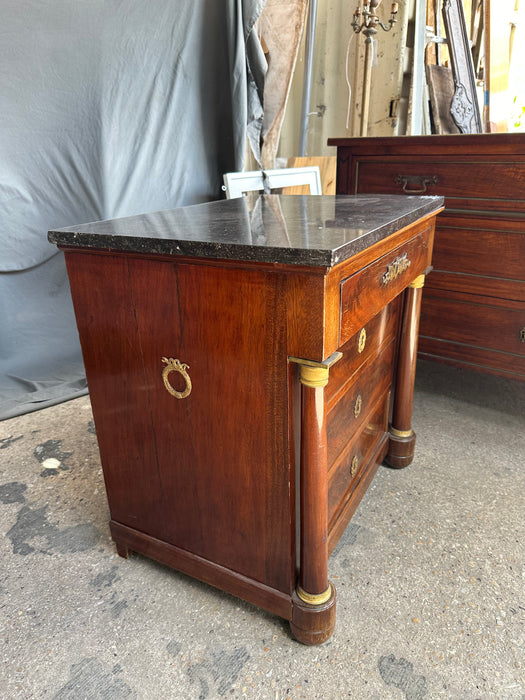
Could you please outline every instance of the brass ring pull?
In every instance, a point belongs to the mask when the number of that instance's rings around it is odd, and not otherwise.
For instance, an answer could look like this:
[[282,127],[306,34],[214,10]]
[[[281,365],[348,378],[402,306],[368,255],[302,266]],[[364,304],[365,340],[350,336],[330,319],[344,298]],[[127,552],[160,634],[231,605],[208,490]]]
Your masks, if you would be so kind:
[[359,394],[356,399],[354,407],[354,415],[356,419],[359,415],[360,415],[362,407],[362,398],[360,394]]
[[354,455],[352,459],[350,471],[351,476],[353,477],[357,473],[359,465],[359,459],[357,455]]
[[410,194],[424,194],[427,190],[428,186],[436,185],[438,182],[438,177],[434,176],[404,175],[398,174],[394,179],[395,183],[402,185],[403,192]]
[[[173,396],[178,399],[182,399],[186,397],[191,393],[192,387],[191,379],[186,371],[190,367],[186,364],[177,359],[163,357],[162,362],[166,364],[162,372],[162,376],[165,388]],[[185,389],[182,391],[176,391],[171,385],[168,378],[169,375],[173,370],[181,374],[186,383]]]

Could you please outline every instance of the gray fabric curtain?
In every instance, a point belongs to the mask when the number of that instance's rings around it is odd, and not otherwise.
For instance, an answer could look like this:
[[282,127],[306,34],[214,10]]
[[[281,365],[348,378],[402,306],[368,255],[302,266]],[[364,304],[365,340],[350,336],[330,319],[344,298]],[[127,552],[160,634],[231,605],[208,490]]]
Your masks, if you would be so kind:
[[242,170],[247,136],[258,154],[263,113],[262,104],[265,61],[253,28],[266,0],[86,0],[74,3],[69,0],[3,0],[0,9],[0,231],[2,250],[0,257],[0,419],[40,408],[87,392],[63,256],[46,241],[47,230],[76,223],[160,210],[219,198],[223,172]]

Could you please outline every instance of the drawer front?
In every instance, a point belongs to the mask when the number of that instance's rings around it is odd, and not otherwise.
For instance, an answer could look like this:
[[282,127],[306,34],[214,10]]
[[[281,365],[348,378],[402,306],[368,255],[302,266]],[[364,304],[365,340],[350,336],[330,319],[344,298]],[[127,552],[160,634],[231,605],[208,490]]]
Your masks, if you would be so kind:
[[512,307],[525,303],[525,282],[494,277],[432,270],[432,273],[428,275],[425,285],[425,293],[433,293],[438,295],[463,298],[468,295],[471,301],[505,308]]
[[395,348],[396,344],[392,340],[375,360],[364,365],[346,391],[327,413],[328,468],[332,467],[349,444],[364,426],[371,411],[385,393],[390,389],[392,376]]
[[503,157],[498,161],[491,160],[482,156],[469,158],[461,157],[438,158],[426,157],[415,160],[390,156],[387,162],[383,159],[359,159],[356,165],[356,193],[382,193],[444,195],[446,207],[452,209],[519,211],[525,211],[525,160],[511,157]]
[[345,280],[341,281],[341,308],[340,345],[344,344],[386,305],[405,289],[414,279],[425,271],[429,265],[432,251],[430,242],[431,226],[402,245],[396,248]]
[[509,362],[523,365],[525,356],[525,303],[520,304],[521,308],[507,308],[445,298],[440,295],[435,297],[432,289],[424,294],[420,323],[420,337],[435,338],[452,343],[462,344],[464,348],[465,361],[468,360],[469,346],[488,349],[513,355]]
[[418,357],[422,359],[437,361],[473,370],[477,370],[511,379],[525,381],[525,357],[519,357],[509,354],[473,346],[466,347],[462,344],[426,337],[420,337],[418,347]]
[[343,506],[349,499],[364,473],[379,442],[387,430],[388,420],[389,394],[382,397],[368,418],[362,430],[348,446],[344,453],[342,458],[330,471],[328,477],[328,520],[330,529],[337,518]]
[[478,217],[452,217],[442,216],[437,222],[432,262],[434,270],[498,278],[500,279],[525,281],[525,221],[515,220],[503,220]]
[[330,409],[332,403],[345,388],[346,384],[351,381],[353,376],[357,370],[374,356],[382,347],[396,336],[397,331],[401,298],[398,297],[385,307],[365,325],[340,348],[343,356],[330,370],[330,380],[325,390],[325,395],[327,403]]

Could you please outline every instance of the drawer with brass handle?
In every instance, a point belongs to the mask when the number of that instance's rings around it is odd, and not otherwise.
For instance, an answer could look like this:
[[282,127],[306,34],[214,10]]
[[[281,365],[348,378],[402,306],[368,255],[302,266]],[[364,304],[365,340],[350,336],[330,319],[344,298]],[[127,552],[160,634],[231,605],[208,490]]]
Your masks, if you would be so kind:
[[401,299],[397,298],[384,308],[340,348],[342,355],[341,359],[330,369],[330,380],[325,389],[325,397],[329,411],[334,402],[352,379],[354,374],[372,357],[395,336],[398,324],[398,315]]
[[430,241],[432,232],[429,227],[408,241],[341,282],[341,306],[340,345],[344,344],[364,326],[387,304],[397,296],[417,277],[429,267],[432,253]]
[[337,518],[342,507],[350,497],[354,489],[367,467],[376,447],[387,429],[388,417],[388,395],[380,398],[379,403],[374,407],[363,428],[357,436],[345,449],[340,459],[331,469],[328,476],[329,481],[328,490],[328,508],[329,530]]
[[328,463],[328,469],[338,460],[343,450],[356,433],[358,433],[366,421],[371,409],[383,394],[388,391],[390,384],[388,369],[394,359],[395,342],[391,341],[380,353],[378,357],[366,363],[359,372],[354,375],[354,379],[349,387],[329,409],[327,415]]
[[523,211],[525,207],[525,162],[522,157],[500,157],[499,162],[490,162],[490,177],[480,177],[474,175],[486,172],[488,164],[486,158],[473,156],[467,159],[449,157],[445,160],[428,156],[418,161],[392,157],[388,163],[383,155],[378,158],[363,156],[355,163],[356,173],[355,193],[382,193],[414,195],[444,195],[447,208],[471,210],[504,210]]

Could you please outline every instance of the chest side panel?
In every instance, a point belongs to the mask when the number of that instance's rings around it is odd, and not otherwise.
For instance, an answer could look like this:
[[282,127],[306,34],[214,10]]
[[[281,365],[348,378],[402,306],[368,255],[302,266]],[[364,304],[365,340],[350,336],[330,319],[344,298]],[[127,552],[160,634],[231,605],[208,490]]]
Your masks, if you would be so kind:
[[[75,287],[84,286],[84,295],[75,290],[77,316],[100,445],[112,519],[285,592],[293,587],[292,503],[288,435],[288,376],[281,296],[278,292],[278,277],[262,272],[103,255],[70,254]],[[192,392],[179,400],[168,391],[163,381],[164,357],[186,364]],[[76,258],[92,257],[104,272],[98,275],[97,293],[91,297],[85,262],[76,266]],[[181,392],[188,386],[182,372],[170,371],[166,378],[175,391]],[[96,304],[104,304],[105,314],[95,314]]]

